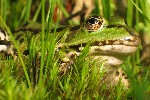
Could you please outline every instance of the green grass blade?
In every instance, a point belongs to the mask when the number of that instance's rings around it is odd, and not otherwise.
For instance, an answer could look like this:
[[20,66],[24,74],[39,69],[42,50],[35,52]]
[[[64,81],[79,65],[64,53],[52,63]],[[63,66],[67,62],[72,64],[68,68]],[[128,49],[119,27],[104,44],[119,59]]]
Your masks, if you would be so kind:
[[132,5],[131,0],[128,0],[127,15],[127,24],[130,26],[132,26],[133,21],[132,23],[133,17],[133,3]]
[[134,0],[131,0],[131,1],[136,8],[137,10],[138,8],[138,10],[146,20],[150,23],[150,20],[142,10],[132,1]]
[[25,21],[25,22],[29,20],[30,16],[31,6],[32,0],[27,0],[26,8]]
[[33,18],[33,21],[36,21],[40,12],[42,4],[41,6],[41,3],[40,3],[37,10],[36,11],[36,12]]
[[39,81],[39,86],[41,89],[43,85],[43,81],[42,83],[43,80],[42,81],[43,74],[44,58],[45,54],[44,47],[45,49],[45,45],[44,42],[45,44],[44,39],[45,35],[44,37],[45,29],[45,0],[40,1],[42,2],[42,18],[41,16],[42,20],[42,26],[41,39],[41,59],[40,68]]

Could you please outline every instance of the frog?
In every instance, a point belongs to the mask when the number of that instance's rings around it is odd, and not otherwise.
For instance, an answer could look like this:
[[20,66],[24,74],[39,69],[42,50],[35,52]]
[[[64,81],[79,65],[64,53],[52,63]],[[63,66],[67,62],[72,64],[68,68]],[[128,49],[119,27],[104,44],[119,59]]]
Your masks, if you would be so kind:
[[[76,30],[76,32],[69,33],[68,38],[67,36],[64,43],[60,43],[60,46],[63,47],[75,48],[76,49],[75,52],[69,52],[67,56],[69,59],[75,53],[76,55],[80,55],[80,53],[86,44],[90,42],[91,44],[88,57],[91,57],[92,60],[96,60],[101,63],[103,62],[105,63],[105,67],[107,67],[107,73],[105,79],[101,81],[103,81],[106,82],[114,86],[117,84],[120,79],[122,80],[120,81],[124,84],[125,88],[129,87],[129,81],[127,76],[121,67],[120,67],[125,59],[130,55],[136,52],[137,49],[140,43],[140,37],[138,33],[133,29],[128,26],[126,24],[124,19],[118,16],[113,17],[108,21],[106,21],[103,17],[95,15],[96,16],[91,16],[87,18],[83,26],[81,26],[79,30]],[[67,59],[66,62],[70,61],[70,60],[66,58]],[[81,30],[84,30],[82,33]]]
[[[88,54],[86,58],[90,58],[91,62],[95,60],[100,64],[100,63],[104,63],[104,69],[106,69],[106,73],[102,79],[101,81],[106,82],[111,86],[115,86],[121,79],[121,83],[126,87],[130,86],[129,85],[129,81],[123,69],[120,67],[125,59],[130,55],[136,52],[137,49],[140,43],[140,37],[138,33],[132,28],[128,26],[125,22],[123,18],[116,16],[118,17],[113,17],[109,20],[107,20],[102,16],[96,15],[92,15],[88,17],[87,18],[82,24],[74,26],[64,26],[59,28],[55,28],[48,31],[46,30],[44,31],[52,35],[56,35],[56,39],[57,41],[55,51],[61,56],[60,59],[60,72],[67,73],[70,68],[74,62],[75,59],[80,56],[85,47],[85,46],[89,44],[90,46]],[[36,25],[32,23],[31,24],[27,23],[23,27],[15,29],[13,33],[16,40],[19,46],[20,51],[24,55],[29,55],[29,47],[31,40],[35,41],[37,47],[36,52],[40,52],[40,49],[38,49],[41,45],[39,41],[40,41],[41,34],[41,26],[40,24]],[[11,47],[14,45],[12,44],[8,44],[5,49],[6,50],[1,50],[14,56],[15,55],[16,57],[17,53],[15,47]],[[8,38],[6,41],[10,41]],[[24,41],[29,41],[27,42]],[[8,51],[9,48],[9,53]]]

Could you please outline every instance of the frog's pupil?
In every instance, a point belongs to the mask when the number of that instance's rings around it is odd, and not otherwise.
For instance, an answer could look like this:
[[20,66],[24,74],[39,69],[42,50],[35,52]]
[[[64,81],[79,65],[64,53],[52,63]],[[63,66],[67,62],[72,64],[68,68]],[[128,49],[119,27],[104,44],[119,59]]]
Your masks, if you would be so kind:
[[98,20],[94,18],[91,18],[87,21],[91,24],[94,24],[98,22]]

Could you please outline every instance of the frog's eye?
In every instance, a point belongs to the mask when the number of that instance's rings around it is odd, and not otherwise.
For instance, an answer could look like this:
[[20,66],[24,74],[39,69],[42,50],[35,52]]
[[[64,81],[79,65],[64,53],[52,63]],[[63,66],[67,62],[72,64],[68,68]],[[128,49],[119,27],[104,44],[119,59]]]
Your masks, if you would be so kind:
[[103,17],[95,15],[91,16],[90,16],[86,19],[85,24],[85,26],[88,31],[94,31],[101,30],[104,26],[105,28],[105,19]]

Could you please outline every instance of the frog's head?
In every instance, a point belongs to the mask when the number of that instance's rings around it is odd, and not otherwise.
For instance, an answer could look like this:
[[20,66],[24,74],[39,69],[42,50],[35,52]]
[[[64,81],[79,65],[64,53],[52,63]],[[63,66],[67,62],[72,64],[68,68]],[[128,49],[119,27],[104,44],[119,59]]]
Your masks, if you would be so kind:
[[138,33],[133,29],[126,25],[123,19],[119,17],[113,17],[108,21],[107,21],[101,16],[94,15],[89,17],[88,17],[85,22],[84,25],[82,25],[80,29],[71,31],[68,36],[67,35],[66,42],[67,46],[72,46],[76,45],[85,44],[92,41],[93,45],[101,46],[110,45],[120,45],[131,46],[135,46],[135,47],[139,45],[140,43],[140,38]]
[[[81,45],[82,47],[85,45],[90,42],[92,45],[90,51],[90,55],[95,55],[109,56],[120,58],[124,58],[124,56],[129,55],[135,52],[140,42],[139,34],[133,29],[126,25],[123,19],[119,17],[114,17],[108,21],[106,21],[103,17],[94,15],[87,18],[84,24],[81,28],[75,31],[69,33],[68,37],[66,38],[66,42],[65,44],[70,47],[77,48],[75,49],[80,49]],[[120,61],[120,64],[118,63],[115,64],[118,65],[122,64],[121,63]],[[112,65],[114,65],[113,63]]]

